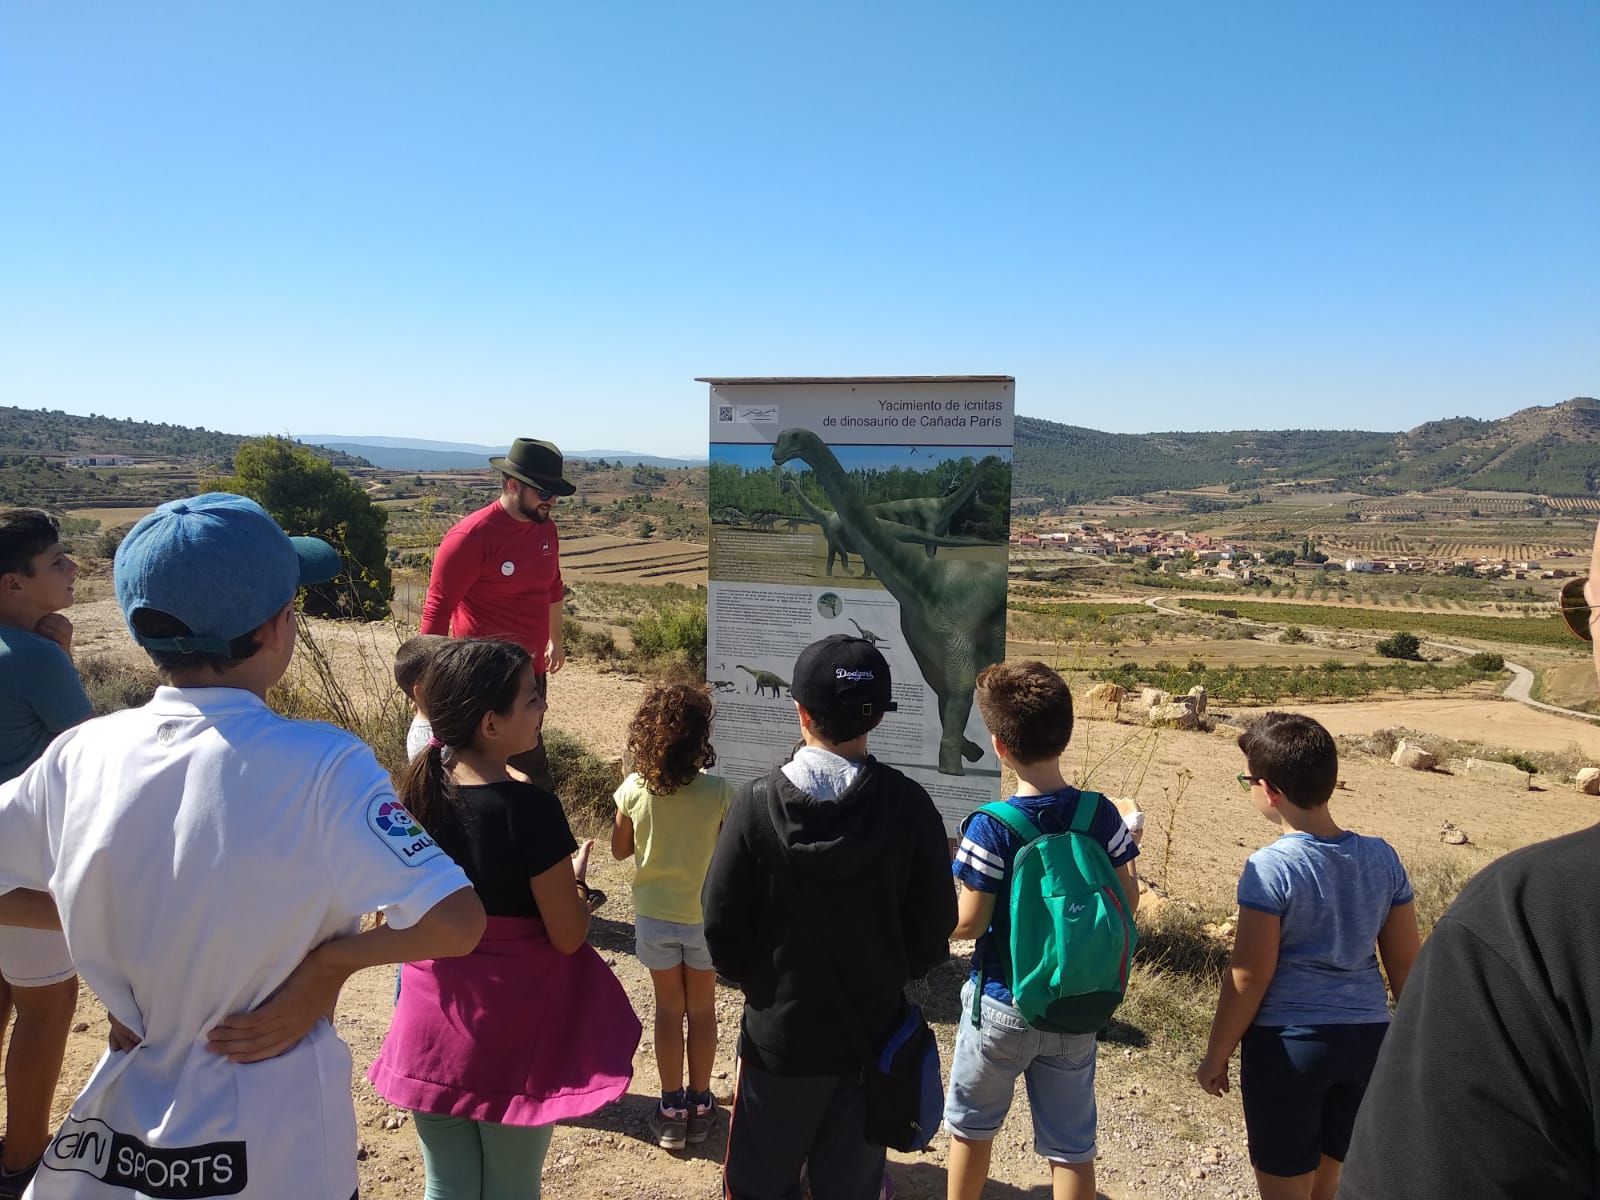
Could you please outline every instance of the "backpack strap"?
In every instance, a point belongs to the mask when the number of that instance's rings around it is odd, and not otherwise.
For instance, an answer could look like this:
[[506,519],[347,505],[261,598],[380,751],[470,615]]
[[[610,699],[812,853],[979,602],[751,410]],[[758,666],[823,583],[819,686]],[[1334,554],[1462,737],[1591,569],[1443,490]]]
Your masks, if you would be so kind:
[[999,801],[986,804],[975,811],[994,818],[1002,823],[1026,845],[1044,835],[1035,822],[1018,808],[1007,801]]
[[1099,792],[1081,791],[1068,829],[1073,833],[1087,834],[1097,813],[1100,803],[1105,798]]

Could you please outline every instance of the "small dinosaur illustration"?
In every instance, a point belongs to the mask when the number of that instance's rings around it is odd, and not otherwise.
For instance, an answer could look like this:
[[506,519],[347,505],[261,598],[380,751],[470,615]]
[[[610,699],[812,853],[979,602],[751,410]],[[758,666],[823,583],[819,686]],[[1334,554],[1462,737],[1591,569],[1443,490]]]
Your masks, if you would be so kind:
[[764,694],[764,689],[770,688],[774,699],[780,696],[779,688],[787,690],[790,684],[773,672],[760,669],[754,669],[742,664],[736,664],[737,669],[744,671],[752,676],[756,685],[756,692],[758,696]]

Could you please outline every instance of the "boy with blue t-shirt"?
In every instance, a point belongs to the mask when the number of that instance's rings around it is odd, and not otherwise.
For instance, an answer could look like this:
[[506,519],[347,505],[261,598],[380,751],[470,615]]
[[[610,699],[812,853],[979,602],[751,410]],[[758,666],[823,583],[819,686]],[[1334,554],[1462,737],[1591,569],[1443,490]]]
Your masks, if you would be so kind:
[[1263,1200],[1330,1200],[1336,1194],[1352,1127],[1391,1017],[1378,959],[1398,1000],[1419,948],[1412,889],[1395,849],[1381,838],[1365,837],[1337,826],[1327,806],[1337,781],[1337,749],[1332,738],[1318,722],[1297,714],[1271,711],[1254,722],[1238,740],[1249,770],[1237,778],[1265,817],[1289,828],[1277,841],[1249,856],[1238,885],[1239,923],[1205,1058],[1196,1072],[1199,1085],[1215,1096],[1228,1090],[1228,1063],[1235,1046],[1241,1046],[1241,1089],[1251,1158]]
[[[93,709],[71,658],[73,625],[60,611],[71,605],[78,566],[62,549],[57,521],[38,509],[13,509],[0,514],[0,783],[18,776],[34,762],[57,735],[89,718]],[[51,1108],[77,997],[77,975],[60,930],[0,927],[0,1031],[11,1008],[18,1014],[6,1062],[6,1136],[0,1156],[0,1200],[21,1195],[49,1141]]]
[[[964,990],[944,1117],[952,1138],[947,1174],[949,1200],[977,1200],[988,1175],[992,1143],[1010,1107],[1018,1074],[1025,1077],[1035,1133],[1035,1150],[1050,1162],[1054,1200],[1093,1200],[1097,1113],[1094,1092],[1096,1045],[1094,1033],[1071,1035],[1032,1028],[1015,1007],[1002,966],[1001,948],[1010,936],[1010,886],[1016,855],[1025,843],[1002,822],[980,811],[967,824],[952,867],[960,888],[955,939],[977,937],[972,974]],[[1138,906],[1137,848],[1120,813],[1110,801],[1067,785],[1058,762],[1072,735],[1073,715],[1070,691],[1058,673],[1041,662],[993,664],[978,675],[976,699],[1000,762],[1017,773],[1017,794],[1008,799],[1046,835],[1067,831],[1085,794],[1098,804],[1087,833],[1105,847],[1131,910]],[[969,1017],[975,988],[982,988],[981,1023],[975,1027]]]

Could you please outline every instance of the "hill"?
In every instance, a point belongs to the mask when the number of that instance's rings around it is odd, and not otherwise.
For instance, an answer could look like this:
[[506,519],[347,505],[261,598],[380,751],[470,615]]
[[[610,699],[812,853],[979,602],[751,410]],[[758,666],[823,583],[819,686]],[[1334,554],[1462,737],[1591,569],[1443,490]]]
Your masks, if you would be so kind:
[[[201,474],[226,474],[232,470],[232,454],[249,438],[194,427],[48,410],[0,406],[0,504],[33,504],[60,508],[90,503],[138,505],[192,493]],[[359,457],[323,449],[317,452],[339,467],[362,467],[371,465]],[[112,459],[101,463],[79,463],[84,458]]]
[[1069,504],[1119,495],[1223,484],[1245,491],[1252,484],[1298,479],[1330,479],[1351,490],[1373,492],[1444,487],[1537,492],[1550,495],[1590,495],[1600,491],[1600,401],[1582,396],[1557,405],[1524,409],[1496,421],[1456,418],[1430,422],[1404,433],[1327,430],[1239,431],[1196,433],[1113,434],[1021,416],[1016,420],[1015,493],[1020,497],[1037,497]]

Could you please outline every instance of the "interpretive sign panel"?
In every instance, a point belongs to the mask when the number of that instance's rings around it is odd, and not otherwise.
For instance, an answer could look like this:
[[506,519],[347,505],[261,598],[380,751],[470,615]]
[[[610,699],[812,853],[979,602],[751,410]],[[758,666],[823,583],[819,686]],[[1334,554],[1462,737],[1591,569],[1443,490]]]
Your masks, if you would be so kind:
[[872,640],[891,665],[897,711],[889,714],[869,739],[872,754],[916,779],[929,791],[952,833],[971,808],[997,797],[999,767],[972,699],[976,673],[1004,656],[1015,380],[1006,376],[818,379],[710,379],[710,421],[708,677],[717,697],[716,771],[738,784],[785,760],[799,734],[788,688],[794,660],[807,643],[838,632]]

